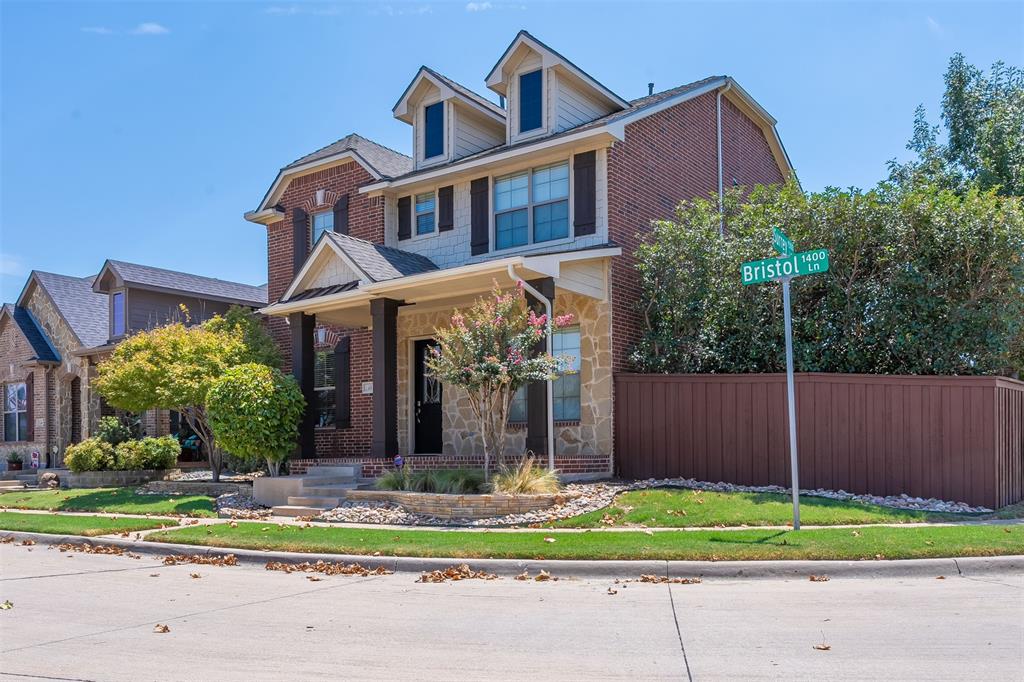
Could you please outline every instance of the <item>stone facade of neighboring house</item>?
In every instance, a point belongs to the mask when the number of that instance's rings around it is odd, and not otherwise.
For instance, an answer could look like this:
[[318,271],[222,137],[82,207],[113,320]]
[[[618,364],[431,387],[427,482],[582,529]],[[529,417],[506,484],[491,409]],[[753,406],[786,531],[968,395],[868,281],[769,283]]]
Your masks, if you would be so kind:
[[[132,333],[182,318],[181,306],[188,307],[190,323],[196,324],[237,304],[253,309],[266,304],[266,288],[116,261],[107,261],[97,276],[79,277],[32,271],[16,303],[4,305],[0,315],[0,388],[4,402],[4,419],[0,423],[0,467],[6,467],[6,454],[12,450],[25,455],[24,467],[29,469],[31,453],[39,452],[40,466],[61,467],[65,448],[94,434],[101,416],[115,413],[92,387],[98,364],[108,357],[119,341]],[[143,435],[164,435],[171,432],[171,414],[166,410],[150,410],[138,416]]]
[[614,471],[614,375],[628,369],[628,354],[643,330],[634,251],[653,220],[671,217],[680,200],[719,193],[727,187],[783,182],[793,173],[770,116],[732,77],[712,77],[631,100],[620,97],[556,51],[524,31],[518,34],[485,78],[486,86],[501,98],[497,104],[425,66],[419,69],[391,113],[412,127],[409,157],[353,133],[282,168],[258,206],[245,217],[267,228],[270,323],[290,369],[299,381],[309,405],[301,430],[300,451],[291,468],[299,473],[315,463],[360,462],[369,475],[387,468],[399,453],[415,468],[477,466],[483,458],[480,437],[466,397],[453,387],[434,385],[423,371],[424,347],[455,309],[466,307],[493,287],[528,282],[535,308],[551,303],[556,314],[572,311],[578,320],[554,340],[576,357],[578,373],[554,381],[554,412],[548,415],[545,384],[530,385],[517,396],[506,454],[547,453],[549,429],[554,429],[554,464],[566,474],[608,474]]

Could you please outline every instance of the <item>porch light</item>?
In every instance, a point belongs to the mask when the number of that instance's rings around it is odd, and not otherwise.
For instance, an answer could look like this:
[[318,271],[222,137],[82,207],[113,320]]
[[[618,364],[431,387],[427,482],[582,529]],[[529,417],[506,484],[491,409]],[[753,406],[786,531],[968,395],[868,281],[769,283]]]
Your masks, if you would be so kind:
[[322,327],[317,327],[316,331],[317,343],[320,344],[324,344],[326,339],[326,328]]

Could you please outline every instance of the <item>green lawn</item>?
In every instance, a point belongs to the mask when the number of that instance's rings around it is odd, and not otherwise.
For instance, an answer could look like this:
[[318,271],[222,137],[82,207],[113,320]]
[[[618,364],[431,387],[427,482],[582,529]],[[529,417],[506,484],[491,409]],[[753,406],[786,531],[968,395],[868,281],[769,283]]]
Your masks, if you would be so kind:
[[986,526],[836,529],[789,531],[774,530],[696,531],[545,533],[541,531],[501,532],[437,531],[283,526],[261,523],[240,523],[233,528],[226,524],[159,531],[146,537],[151,540],[217,547],[367,555],[478,558],[565,559],[678,559],[682,560],[769,559],[874,559],[878,554],[886,559],[1024,554],[1024,527]]
[[114,519],[106,517],[66,516],[9,512],[0,512],[0,530],[17,531],[65,535],[93,536],[158,528],[164,525],[176,525],[175,519],[154,519],[122,518]]
[[[790,496],[767,493],[725,493],[663,488],[628,492],[619,495],[609,507],[551,524],[556,527],[586,528],[591,527],[641,525],[652,527],[691,527],[788,525],[792,520],[792,505]],[[912,522],[949,520],[957,515],[901,510],[855,502],[845,502],[813,497],[801,497],[801,522],[805,525],[829,525]],[[615,522],[607,524],[606,515]]]
[[134,487],[120,488],[74,489],[67,490],[23,491],[0,493],[0,508],[70,511],[88,511],[133,514],[174,514],[198,517],[216,517],[212,498],[206,496],[188,495],[141,495],[134,492]]

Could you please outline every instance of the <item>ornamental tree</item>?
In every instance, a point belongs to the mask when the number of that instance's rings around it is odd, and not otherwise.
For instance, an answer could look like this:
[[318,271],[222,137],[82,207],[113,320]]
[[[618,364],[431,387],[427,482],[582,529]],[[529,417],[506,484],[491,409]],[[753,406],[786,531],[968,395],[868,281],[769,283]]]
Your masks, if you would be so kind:
[[214,331],[203,325],[187,327],[179,322],[135,334],[118,344],[109,358],[98,366],[98,376],[92,384],[110,405],[133,412],[142,412],[149,409],[167,409],[179,412],[202,442],[206,450],[214,481],[218,481],[222,464],[222,453],[207,419],[206,402],[209,389],[229,368],[249,361],[249,352],[241,334],[236,331]]
[[445,384],[466,390],[474,416],[478,419],[483,444],[485,477],[489,477],[491,457],[500,458],[503,453],[509,408],[515,392],[527,383],[552,379],[572,358],[554,357],[546,353],[537,353],[536,349],[555,327],[561,327],[572,323],[572,315],[559,316],[550,322],[545,314],[538,316],[527,305],[521,280],[512,292],[502,292],[496,282],[490,296],[480,298],[466,312],[458,311],[452,316],[450,326],[435,330],[436,345],[427,363],[430,373]]
[[207,410],[209,422],[220,446],[233,455],[247,459],[265,459],[271,476],[278,476],[281,464],[295,447],[298,434],[298,425],[305,408],[305,401],[294,377],[284,375],[275,368],[253,362],[228,368],[221,377],[214,381],[207,395]]

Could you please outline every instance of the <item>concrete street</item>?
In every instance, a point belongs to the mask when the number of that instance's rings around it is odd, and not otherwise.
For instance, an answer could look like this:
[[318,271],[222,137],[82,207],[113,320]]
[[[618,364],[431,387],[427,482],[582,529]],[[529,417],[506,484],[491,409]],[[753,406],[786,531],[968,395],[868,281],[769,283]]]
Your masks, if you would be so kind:
[[[65,553],[39,545],[28,547],[0,544],[0,601],[9,600],[14,608],[0,611],[0,680],[280,680],[369,679],[404,680],[755,679],[1024,680],[1024,576],[892,579],[774,580],[708,580],[696,585],[615,584],[610,580],[564,580],[546,583],[525,583],[509,579],[420,585],[410,573],[368,578],[335,576],[312,582],[303,574],[266,571],[256,567],[164,566],[154,559]],[[157,623],[169,626],[167,634],[153,632]]]

